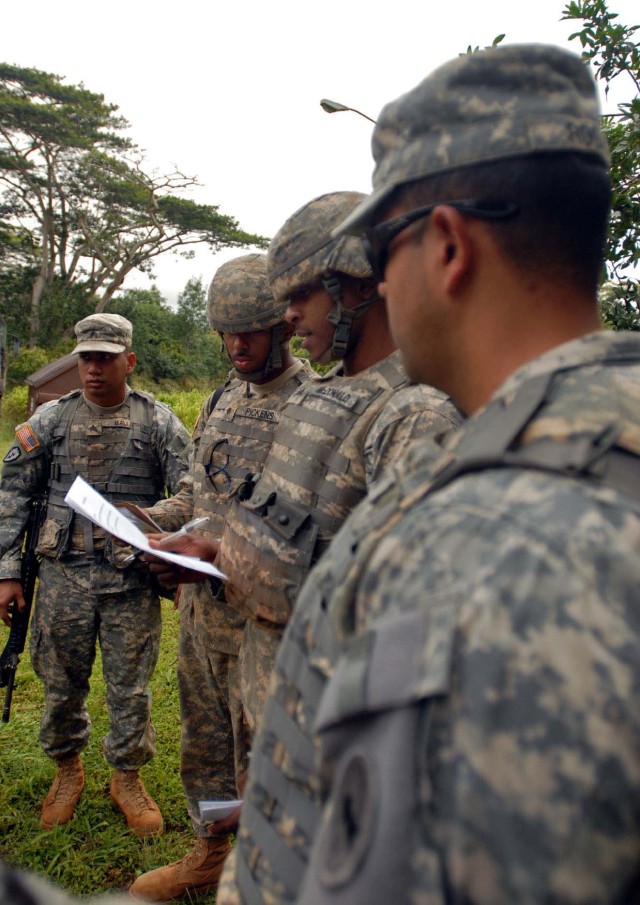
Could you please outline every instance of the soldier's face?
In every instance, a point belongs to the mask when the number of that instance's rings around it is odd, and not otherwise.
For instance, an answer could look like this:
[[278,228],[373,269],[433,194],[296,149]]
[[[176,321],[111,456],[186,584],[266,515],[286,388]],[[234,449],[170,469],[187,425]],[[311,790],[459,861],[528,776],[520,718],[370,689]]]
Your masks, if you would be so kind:
[[107,407],[117,405],[124,400],[125,393],[126,377],[134,368],[136,359],[135,354],[123,352],[118,354],[99,352],[81,352],[78,357],[78,369],[85,396],[90,401],[100,406]]
[[293,326],[296,334],[302,338],[301,346],[306,349],[314,362],[321,362],[330,350],[332,345],[335,327],[326,319],[333,307],[333,300],[330,294],[321,285],[317,284],[302,289],[290,296],[285,316],[287,321]]
[[[429,224],[424,229],[422,223],[417,223],[395,237],[389,246],[383,282],[379,284],[380,293],[385,298],[392,335],[401,352],[405,368],[410,378],[416,382],[434,384],[434,377],[438,369],[443,334],[429,282],[429,267],[425,266],[429,252],[428,241]],[[399,214],[400,210],[390,210],[389,219]]]
[[258,331],[242,333],[223,333],[223,340],[230,358],[235,368],[239,373],[248,374],[261,371],[266,365],[271,351],[271,328]]

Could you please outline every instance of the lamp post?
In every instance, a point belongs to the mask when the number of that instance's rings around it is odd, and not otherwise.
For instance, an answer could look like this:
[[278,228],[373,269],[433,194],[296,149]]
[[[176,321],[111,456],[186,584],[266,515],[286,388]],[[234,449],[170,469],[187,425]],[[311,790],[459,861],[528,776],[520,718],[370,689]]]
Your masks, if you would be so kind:
[[349,111],[357,114],[375,124],[376,121],[362,112],[354,108],[347,106],[335,101],[324,98],[320,101],[320,105],[325,112],[330,113]]

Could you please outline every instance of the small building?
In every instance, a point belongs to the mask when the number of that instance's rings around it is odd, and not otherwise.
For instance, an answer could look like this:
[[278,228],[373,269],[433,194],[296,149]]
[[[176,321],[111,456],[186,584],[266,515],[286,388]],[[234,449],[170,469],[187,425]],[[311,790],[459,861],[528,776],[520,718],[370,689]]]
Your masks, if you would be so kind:
[[58,398],[74,389],[81,388],[81,384],[77,366],[78,355],[70,353],[46,365],[24,379],[29,388],[27,418],[31,416],[41,404]]

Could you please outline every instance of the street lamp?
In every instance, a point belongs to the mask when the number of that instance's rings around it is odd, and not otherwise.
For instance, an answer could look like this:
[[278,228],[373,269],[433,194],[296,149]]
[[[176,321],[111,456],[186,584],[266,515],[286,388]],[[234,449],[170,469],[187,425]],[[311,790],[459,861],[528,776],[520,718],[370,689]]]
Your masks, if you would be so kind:
[[357,114],[375,124],[376,121],[362,112],[354,108],[346,106],[338,102],[324,98],[320,101],[320,105],[325,112],[330,113],[349,111]]

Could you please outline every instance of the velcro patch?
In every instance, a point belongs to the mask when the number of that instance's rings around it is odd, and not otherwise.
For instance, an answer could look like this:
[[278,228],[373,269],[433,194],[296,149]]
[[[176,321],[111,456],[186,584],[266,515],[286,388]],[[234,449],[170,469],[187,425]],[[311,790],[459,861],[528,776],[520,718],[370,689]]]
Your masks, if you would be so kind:
[[5,456],[3,460],[4,463],[10,463],[18,459],[21,455],[21,451],[19,446],[12,446]]
[[35,435],[28,422],[16,430],[16,437],[23,449],[28,453],[32,451],[41,445],[39,440]]

